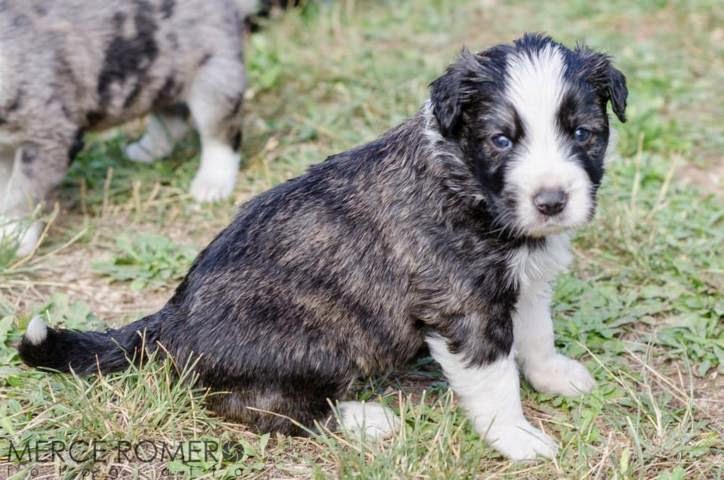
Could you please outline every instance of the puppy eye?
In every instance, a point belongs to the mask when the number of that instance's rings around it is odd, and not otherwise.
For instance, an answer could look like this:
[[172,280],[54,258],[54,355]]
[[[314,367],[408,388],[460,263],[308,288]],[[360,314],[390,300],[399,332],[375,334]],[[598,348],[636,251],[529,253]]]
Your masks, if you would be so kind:
[[491,140],[492,144],[499,150],[507,150],[512,148],[513,144],[512,140],[501,134],[499,134],[492,137]]
[[579,143],[583,143],[590,139],[592,133],[591,131],[587,129],[582,127],[578,127],[574,132],[574,139]]

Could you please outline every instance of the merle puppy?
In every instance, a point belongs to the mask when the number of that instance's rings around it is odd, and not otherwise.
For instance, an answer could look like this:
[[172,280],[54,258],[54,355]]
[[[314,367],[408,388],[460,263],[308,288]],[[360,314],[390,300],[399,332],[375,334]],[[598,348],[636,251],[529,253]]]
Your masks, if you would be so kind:
[[[81,374],[118,371],[159,344],[181,364],[194,357],[200,384],[221,393],[211,397],[210,406],[222,416],[256,425],[260,430],[294,431],[293,424],[277,413],[307,425],[330,414],[329,400],[342,399],[352,380],[404,365],[426,342],[480,435],[512,460],[556,455],[556,442],[526,421],[520,403],[518,366],[536,390],[573,396],[593,389],[594,381],[583,365],[556,352],[550,310],[551,282],[570,262],[569,236],[593,217],[609,139],[608,102],[623,122],[627,93],[624,75],[612,66],[609,57],[580,46],[571,50],[543,35],[526,35],[522,39],[475,54],[466,51],[431,86],[431,97],[418,114],[371,143],[334,156],[300,176],[263,193],[242,206],[235,220],[201,253],[169,302],[158,312],[122,328],[101,333],[50,329],[38,317],[32,320],[19,348],[22,359],[31,366]],[[375,435],[389,434],[399,420],[380,404],[339,403],[341,426]]]
[[[83,133],[88,130],[107,128],[155,111],[144,136],[125,150],[131,160],[148,162],[171,153],[173,142],[186,133],[187,123],[178,104],[185,104],[200,135],[202,147],[200,168],[191,185],[191,193],[198,201],[212,201],[226,197],[232,193],[239,162],[240,112],[245,84],[242,44],[245,17],[255,9],[256,0],[136,0],[125,2],[101,0],[1,0],[0,5],[0,238],[22,234],[22,225],[17,224],[65,175],[69,162],[81,147]],[[40,227],[36,222],[20,238],[19,254],[27,254],[36,243]]]

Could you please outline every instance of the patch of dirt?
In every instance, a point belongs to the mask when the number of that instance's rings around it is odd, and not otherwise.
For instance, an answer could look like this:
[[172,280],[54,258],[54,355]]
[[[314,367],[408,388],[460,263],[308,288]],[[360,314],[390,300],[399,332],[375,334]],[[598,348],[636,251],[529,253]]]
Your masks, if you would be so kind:
[[721,158],[716,161],[712,162],[711,166],[706,168],[688,163],[682,166],[677,170],[676,177],[686,184],[695,185],[707,193],[713,194],[718,198],[724,198],[724,158]]
[[721,423],[724,421],[724,376],[715,370],[704,378],[695,378],[694,383],[694,390],[695,402],[698,408],[705,412],[713,419],[718,419],[718,423],[714,424],[714,428],[718,430],[720,435],[724,435],[724,424]]

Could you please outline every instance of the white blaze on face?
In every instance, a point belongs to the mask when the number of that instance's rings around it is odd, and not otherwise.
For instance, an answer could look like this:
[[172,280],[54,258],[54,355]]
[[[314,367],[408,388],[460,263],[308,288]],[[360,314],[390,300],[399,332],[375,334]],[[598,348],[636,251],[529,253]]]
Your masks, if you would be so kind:
[[[506,95],[519,115],[523,125],[523,138],[517,148],[517,155],[509,171],[506,182],[506,188],[513,192],[517,200],[517,219],[519,226],[531,235],[545,235],[583,224],[587,221],[591,207],[590,191],[592,187],[589,177],[583,168],[571,157],[569,133],[560,131],[557,116],[568,86],[563,76],[565,68],[563,56],[555,46],[548,46],[536,53],[520,53],[510,56],[507,61],[508,83],[506,89]],[[567,202],[563,211],[555,216],[547,217],[539,212],[533,202],[533,197],[542,190],[560,190],[567,194]]]

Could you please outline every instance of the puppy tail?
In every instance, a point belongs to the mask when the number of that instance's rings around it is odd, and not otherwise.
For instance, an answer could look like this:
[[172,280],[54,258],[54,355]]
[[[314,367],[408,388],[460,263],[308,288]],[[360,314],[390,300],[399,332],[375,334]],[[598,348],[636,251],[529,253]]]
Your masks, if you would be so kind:
[[31,320],[18,348],[20,358],[30,367],[66,372],[72,371],[80,375],[86,375],[99,372],[108,373],[126,369],[131,363],[140,361],[147,351],[155,350],[160,328],[160,315],[156,314],[144,318],[118,329],[110,329],[104,332],[85,332],[70,330],[49,328],[40,317],[36,316]]

